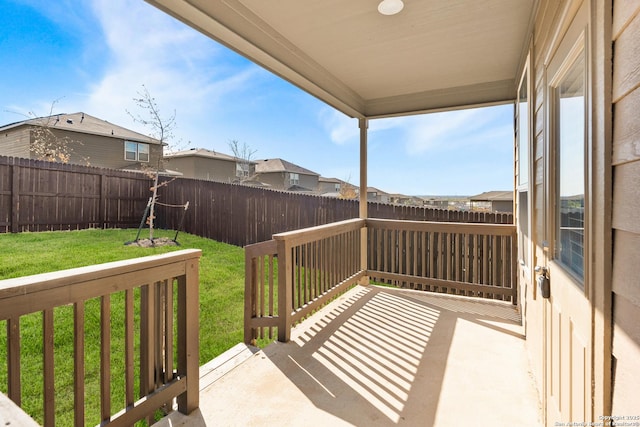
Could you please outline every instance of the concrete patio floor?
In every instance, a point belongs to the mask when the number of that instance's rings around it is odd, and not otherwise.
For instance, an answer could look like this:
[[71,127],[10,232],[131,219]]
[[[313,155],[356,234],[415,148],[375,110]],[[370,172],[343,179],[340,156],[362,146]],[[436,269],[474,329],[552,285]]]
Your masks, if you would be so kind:
[[201,368],[200,409],[188,416],[175,413],[160,422],[160,426],[447,426],[541,426],[542,421],[537,392],[530,374],[519,314],[510,303],[370,286],[357,286],[294,328],[290,343],[275,343],[262,350],[240,345]]

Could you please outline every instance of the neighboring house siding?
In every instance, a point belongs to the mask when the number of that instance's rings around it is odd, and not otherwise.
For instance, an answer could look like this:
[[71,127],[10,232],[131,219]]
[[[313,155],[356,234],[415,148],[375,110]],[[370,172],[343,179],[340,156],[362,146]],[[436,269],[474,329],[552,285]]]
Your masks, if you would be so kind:
[[184,178],[198,178],[195,168],[195,158],[190,156],[188,157],[179,157],[166,159],[166,163],[165,164],[166,168],[182,173]]
[[147,164],[151,167],[156,168],[162,151],[158,144],[149,144],[149,162],[141,162],[125,160],[124,144],[125,140],[119,138],[66,131],[56,130],[53,132],[60,138],[69,137],[72,141],[71,145],[73,149],[70,163],[76,163],[83,164],[88,163],[93,166],[117,169],[126,168],[139,163]]
[[288,178],[287,181],[287,187],[285,187],[285,181],[287,174],[283,172],[272,172],[268,173],[258,173],[258,179],[262,182],[269,185],[274,189],[278,189],[282,190],[288,187]]
[[314,191],[317,189],[318,185],[318,177],[316,176],[307,175],[299,174],[299,184],[300,186],[310,190]]
[[[126,168],[139,164],[141,162],[125,160],[124,145],[124,139],[78,132],[69,131],[61,129],[52,129],[53,134],[62,140],[68,138],[70,147],[72,151],[69,162],[70,163],[117,169]],[[35,155],[24,148],[32,127],[26,124],[6,131],[2,140],[2,154],[4,155],[28,158],[35,158]],[[149,162],[142,162],[156,168],[162,155],[162,147],[158,144],[149,144]],[[13,144],[15,140],[18,147],[5,150],[5,146]]]
[[331,193],[338,192],[341,190],[338,188],[336,188],[336,185],[340,186],[340,184],[339,183],[331,182],[318,182],[318,192],[321,193]]
[[[182,173],[184,177],[225,183],[238,182],[239,178],[237,174],[237,170],[238,158],[202,148],[197,149],[193,149],[167,154],[165,158],[165,168]],[[251,176],[254,166],[249,163],[248,176]]]
[[25,158],[30,158],[29,141],[29,130],[25,127],[3,132],[0,136],[0,155]]
[[496,212],[511,213],[513,212],[513,202],[511,201],[492,201],[491,205],[492,207],[492,211]]
[[196,170],[202,170],[206,171],[206,179],[203,175],[202,179],[221,182],[233,182],[236,178],[236,163],[234,162],[216,159],[211,159],[211,160],[203,158],[198,158],[196,161]]
[[614,324],[612,353],[617,361],[614,367],[612,411],[613,415],[639,414],[640,398],[637,391],[640,372],[640,279],[640,173],[640,123],[637,118],[640,107],[640,57],[638,49],[640,42],[640,2],[614,1],[613,26],[614,52],[612,99],[614,104],[612,163],[614,184],[612,220],[614,245],[612,282],[613,296],[613,320]]

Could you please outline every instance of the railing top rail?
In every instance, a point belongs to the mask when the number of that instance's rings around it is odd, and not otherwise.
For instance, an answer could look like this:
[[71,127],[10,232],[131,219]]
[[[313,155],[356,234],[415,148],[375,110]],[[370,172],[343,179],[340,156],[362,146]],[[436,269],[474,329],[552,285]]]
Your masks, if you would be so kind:
[[280,233],[273,235],[273,238],[278,241],[285,241],[292,245],[298,245],[314,241],[350,231],[356,230],[362,228],[365,224],[365,219],[355,218],[318,226],[303,229]]
[[245,246],[245,256],[252,257],[261,256],[259,255],[275,254],[277,251],[277,243],[274,239],[265,241],[252,244]]
[[510,236],[516,234],[516,227],[512,224],[465,223],[453,222],[414,221],[408,220],[396,220],[372,218],[368,218],[365,225],[379,228],[401,230],[428,231],[440,232],[459,233],[490,235],[501,235]]
[[[187,249],[163,254],[161,254],[70,269],[15,278],[0,281],[0,311],[0,317],[5,318],[10,315],[4,309],[15,314],[32,312],[44,307],[56,307],[56,301],[48,301],[42,296],[47,295],[54,295],[59,299],[68,299],[68,303],[81,299],[88,299],[141,284],[148,283],[170,277],[180,271],[180,267],[174,269],[170,266],[184,265],[185,261],[200,258],[202,250],[194,249]],[[82,285],[82,292],[63,291],[59,288]],[[11,307],[16,298],[23,300],[29,298],[31,302],[21,304],[22,308]],[[105,286],[86,286],[90,283],[95,283],[100,280]],[[124,275],[128,275],[127,279],[134,279],[133,282],[123,280]],[[164,277],[157,277],[160,273]]]

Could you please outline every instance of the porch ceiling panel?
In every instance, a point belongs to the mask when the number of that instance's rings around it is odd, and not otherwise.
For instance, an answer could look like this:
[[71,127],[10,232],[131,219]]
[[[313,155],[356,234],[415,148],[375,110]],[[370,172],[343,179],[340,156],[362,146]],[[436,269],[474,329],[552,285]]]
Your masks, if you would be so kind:
[[406,0],[402,12],[393,16],[383,16],[377,12],[378,0],[146,0],[154,5],[296,85],[352,117],[379,117],[510,101],[514,99],[516,78],[530,30],[530,24],[536,0]]

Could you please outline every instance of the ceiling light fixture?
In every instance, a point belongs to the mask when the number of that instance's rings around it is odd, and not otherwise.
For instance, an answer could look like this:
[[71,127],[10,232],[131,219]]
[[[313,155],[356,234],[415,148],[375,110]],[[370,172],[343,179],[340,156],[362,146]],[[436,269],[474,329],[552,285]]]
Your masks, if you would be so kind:
[[394,15],[398,13],[403,9],[404,5],[402,0],[384,0],[379,3],[378,8],[379,13],[386,15]]

